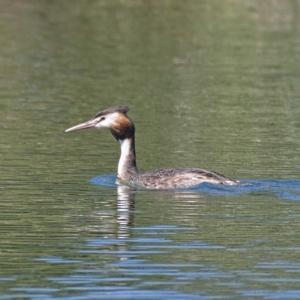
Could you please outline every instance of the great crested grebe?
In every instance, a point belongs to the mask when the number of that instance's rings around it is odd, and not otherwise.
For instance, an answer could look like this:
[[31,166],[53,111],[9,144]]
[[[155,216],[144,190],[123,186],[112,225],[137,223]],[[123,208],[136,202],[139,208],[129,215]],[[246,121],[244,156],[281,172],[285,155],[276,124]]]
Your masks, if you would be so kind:
[[118,166],[118,181],[119,183],[131,186],[138,186],[153,189],[187,188],[195,186],[204,182],[215,184],[235,185],[241,183],[230,179],[229,178],[217,173],[197,168],[182,168],[160,169],[143,173],[139,173],[136,165],[135,142],[135,128],[133,123],[126,114],[131,108],[127,106],[115,106],[99,112],[91,120],[67,129],[65,132],[87,129],[93,127],[97,129],[109,129],[120,144],[121,148],[121,154]]

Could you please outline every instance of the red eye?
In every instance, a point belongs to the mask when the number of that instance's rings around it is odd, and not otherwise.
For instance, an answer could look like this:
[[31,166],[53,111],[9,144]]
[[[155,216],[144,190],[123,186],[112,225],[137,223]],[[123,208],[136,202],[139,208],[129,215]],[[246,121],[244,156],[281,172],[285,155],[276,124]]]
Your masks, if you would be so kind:
[[101,117],[100,121],[101,121],[105,120],[105,117]]

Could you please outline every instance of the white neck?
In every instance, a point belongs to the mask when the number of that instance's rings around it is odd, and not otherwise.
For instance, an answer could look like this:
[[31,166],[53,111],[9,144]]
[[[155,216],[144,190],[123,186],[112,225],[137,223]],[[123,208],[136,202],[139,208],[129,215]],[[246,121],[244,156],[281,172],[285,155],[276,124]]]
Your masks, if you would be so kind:
[[126,163],[128,160],[130,152],[130,140],[128,139],[124,139],[126,140],[119,140],[119,141],[121,148],[121,154],[118,165],[118,175],[122,178],[124,178],[126,170]]

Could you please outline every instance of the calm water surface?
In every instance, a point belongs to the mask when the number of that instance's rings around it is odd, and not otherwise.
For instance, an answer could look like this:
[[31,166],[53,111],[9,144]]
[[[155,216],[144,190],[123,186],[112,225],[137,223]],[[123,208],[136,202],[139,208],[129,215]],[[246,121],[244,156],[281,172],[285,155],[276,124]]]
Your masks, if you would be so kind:
[[[300,299],[300,167],[299,160],[300,138],[300,67],[300,2],[295,0],[279,1],[241,1],[237,0],[197,1],[96,0],[92,1],[15,1],[5,0],[1,2],[0,21],[0,114],[1,238],[0,299]],[[109,132],[90,130],[65,134],[65,129],[89,119],[99,110],[121,104],[133,106],[130,115],[137,127],[136,142],[139,170],[144,171],[161,167],[202,167],[244,181],[244,185],[236,187],[223,187],[204,184],[189,190],[165,191],[133,190],[115,185],[119,146]]]

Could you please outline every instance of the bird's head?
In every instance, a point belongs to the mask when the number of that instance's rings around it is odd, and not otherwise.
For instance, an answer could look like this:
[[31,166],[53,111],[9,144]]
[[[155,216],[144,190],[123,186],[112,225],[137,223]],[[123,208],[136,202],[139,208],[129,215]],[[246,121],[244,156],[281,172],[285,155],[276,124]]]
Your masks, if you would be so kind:
[[77,125],[66,130],[65,132],[76,131],[90,128],[103,129],[109,129],[114,136],[118,140],[123,140],[132,137],[134,133],[134,126],[132,122],[128,117],[126,113],[131,109],[127,106],[115,106],[99,112],[90,120],[84,123]]

